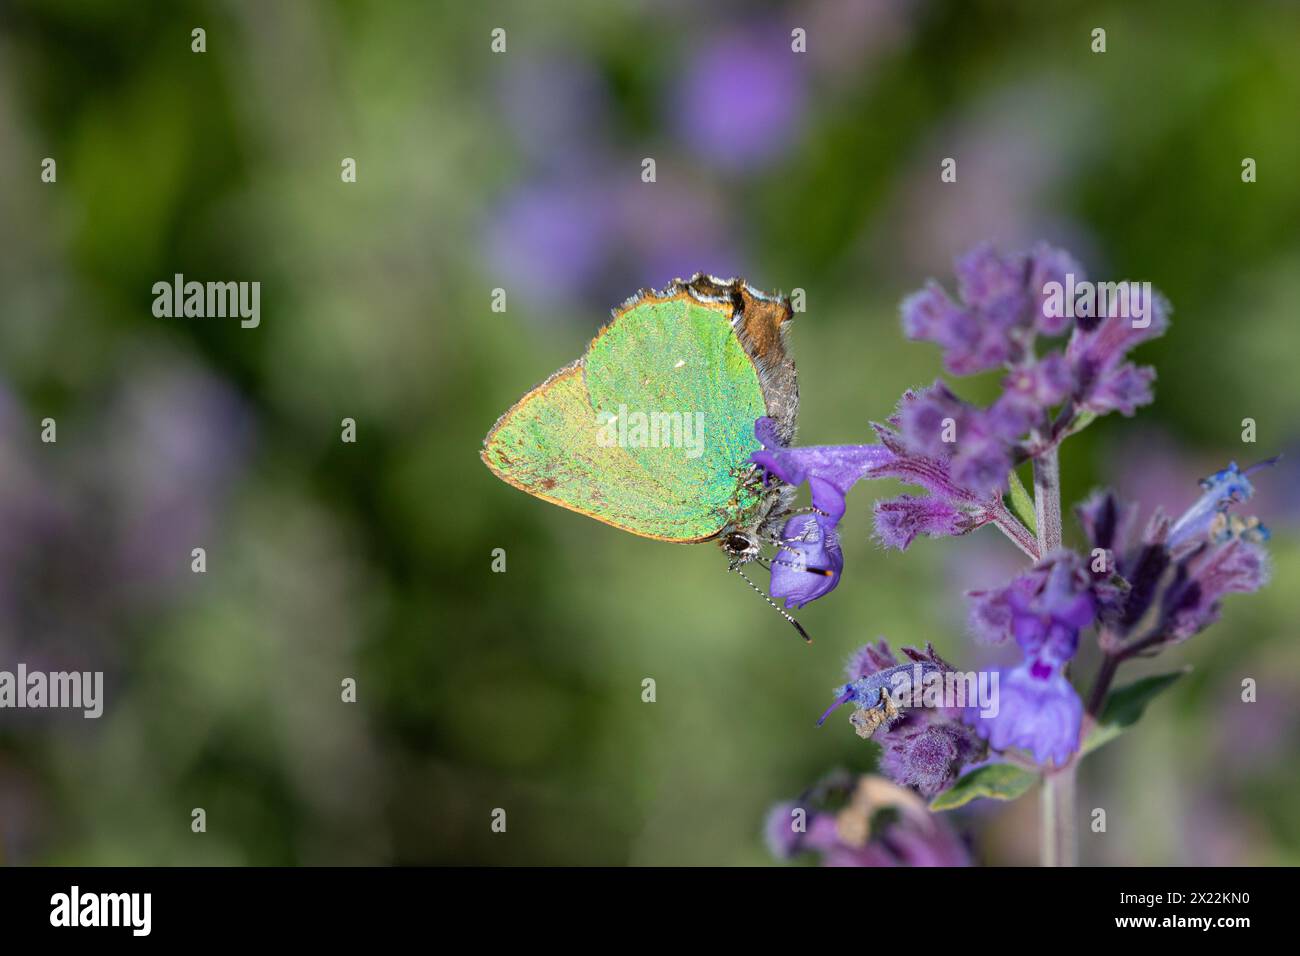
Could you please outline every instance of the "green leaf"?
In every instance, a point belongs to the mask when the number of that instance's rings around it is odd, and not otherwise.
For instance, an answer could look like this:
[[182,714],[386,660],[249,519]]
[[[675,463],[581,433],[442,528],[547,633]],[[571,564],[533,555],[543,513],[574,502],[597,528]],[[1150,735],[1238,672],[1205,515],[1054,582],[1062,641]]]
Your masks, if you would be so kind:
[[951,788],[936,795],[930,803],[930,809],[937,812],[957,808],[977,798],[988,798],[1007,801],[1015,799],[1024,794],[1039,778],[1037,774],[1009,763],[994,763],[979,768],[961,777]]
[[1073,421],[1067,431],[1062,436],[1062,438],[1072,436],[1079,433],[1093,423],[1099,415],[1090,411],[1082,411],[1077,413]]
[[1031,533],[1036,535],[1036,522],[1034,501],[1025,488],[1017,472],[1013,469],[1009,474],[1009,499],[1007,503],[1010,510],[1025,526]]
[[1144,678],[1111,692],[1096,726],[1090,732],[1082,747],[1081,756],[1090,753],[1119,736],[1126,729],[1140,719],[1150,701],[1167,689],[1191,669],[1187,667],[1175,672]]

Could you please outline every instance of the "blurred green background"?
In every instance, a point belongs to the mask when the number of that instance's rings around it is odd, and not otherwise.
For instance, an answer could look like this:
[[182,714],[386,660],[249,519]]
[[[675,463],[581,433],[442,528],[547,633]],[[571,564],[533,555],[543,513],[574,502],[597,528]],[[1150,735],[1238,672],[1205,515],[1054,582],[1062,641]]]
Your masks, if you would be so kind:
[[[987,238],[1009,252],[1043,237],[1072,250],[1096,277],[1151,280],[1175,305],[1172,332],[1136,355],[1158,367],[1157,402],[1134,419],[1106,418],[1063,449],[1067,501],[1104,482],[1175,513],[1194,500],[1201,475],[1289,450],[1289,463],[1261,476],[1254,510],[1273,528],[1274,582],[1261,594],[1228,601],[1223,622],[1145,669],[1196,668],[1136,729],[1084,765],[1081,809],[1107,808],[1108,834],[1082,833],[1085,863],[1300,863],[1300,647],[1297,643],[1300,231],[1300,13],[1294,3],[690,2],[112,2],[12,0],[0,8],[0,666],[105,671],[107,704],[98,722],[59,711],[0,714],[0,859],[7,863],[176,864],[764,864],[763,813],[835,767],[870,769],[876,752],[839,724],[813,728],[850,649],[872,638],[923,644],[968,667],[983,660],[965,633],[963,590],[1003,582],[1020,555],[993,531],[884,555],[870,540],[871,500],[897,489],[860,485],[850,496],[841,587],[799,615],[817,641],[810,648],[731,575],[716,549],[647,542],[529,498],[495,479],[477,458],[483,433],[519,395],[577,355],[617,301],[695,270],[744,275],[762,289],[805,289],[808,307],[790,334],[802,378],[801,444],[863,441],[904,390],[940,374],[938,350],[901,339],[897,302],[932,276],[950,284],[952,256]],[[236,320],[154,318],[151,286],[173,277],[261,281],[261,327],[242,330]],[[1032,797],[954,816],[985,863],[1033,862],[1036,812]],[[988,400],[992,380],[958,383],[967,398]],[[939,162],[958,159],[958,183],[939,184]],[[1245,676],[1259,680],[1259,703],[1239,703]],[[1258,421],[1258,445],[1241,444],[1242,418]],[[39,442],[44,417],[58,420],[58,444]],[[190,550],[207,549],[207,574],[190,573]],[[1258,161],[1258,183],[1241,183],[1242,158]],[[207,810],[207,833],[191,833],[191,808]],[[357,420],[357,443],[340,442],[342,418]],[[340,182],[343,157],[357,160],[357,183]],[[642,158],[656,159],[657,183],[641,183]],[[1107,52],[1090,52],[1093,28],[1107,29]],[[790,53],[792,29],[806,30],[807,53]],[[344,677],[357,680],[357,703],[339,700]],[[57,182],[40,181],[42,158],[57,160]],[[493,808],[507,810],[507,833],[491,832]],[[193,28],[206,29],[206,53],[191,52]],[[491,572],[494,548],[506,549],[507,573]],[[640,700],[645,677],[657,681],[657,703]],[[506,313],[490,310],[494,288],[508,292]]]

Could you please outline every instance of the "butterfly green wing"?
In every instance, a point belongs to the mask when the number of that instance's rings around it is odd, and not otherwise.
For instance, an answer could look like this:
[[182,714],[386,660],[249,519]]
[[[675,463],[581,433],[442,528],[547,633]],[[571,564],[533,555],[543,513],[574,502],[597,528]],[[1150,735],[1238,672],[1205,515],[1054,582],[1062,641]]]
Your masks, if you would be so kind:
[[594,340],[585,359],[585,378],[589,397],[598,416],[614,420],[633,460],[675,496],[697,501],[700,508],[734,515],[749,502],[737,502],[737,485],[751,453],[761,448],[754,436],[754,419],[767,414],[757,373],[732,327],[730,303],[699,302],[686,293],[664,299],[648,298],[626,310]]
[[760,447],[753,436],[753,420],[767,413],[757,373],[731,325],[728,303],[701,302],[679,289],[669,296],[646,296],[622,309],[594,340],[585,357],[555,374],[507,412],[486,438],[483,459],[500,478],[530,494],[642,536],[677,542],[701,541],[713,537],[755,502],[753,493],[739,486],[749,455]]

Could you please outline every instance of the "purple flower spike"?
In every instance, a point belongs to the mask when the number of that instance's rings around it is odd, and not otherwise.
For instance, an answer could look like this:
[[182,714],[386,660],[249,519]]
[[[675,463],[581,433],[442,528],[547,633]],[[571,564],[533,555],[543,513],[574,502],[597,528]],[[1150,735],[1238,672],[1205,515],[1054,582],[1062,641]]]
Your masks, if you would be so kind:
[[837,586],[843,567],[843,557],[834,525],[822,516],[805,514],[791,517],[784,526],[780,554],[773,560],[770,583],[771,597],[784,599],[789,608],[798,608],[827,594]]
[[976,731],[997,751],[1015,747],[1029,750],[1040,765],[1052,760],[1059,766],[1068,761],[1078,744],[1083,709],[1080,698],[1060,671],[1043,664],[1026,660],[1016,667],[1001,673],[997,715],[990,717],[971,716]]
[[792,449],[782,447],[775,432],[775,422],[768,417],[756,420],[755,435],[766,448],[751,455],[751,461],[790,485],[809,484],[813,506],[828,518],[830,526],[836,525],[845,512],[845,496],[848,490],[870,470],[892,461],[894,454],[882,445],[814,446]]

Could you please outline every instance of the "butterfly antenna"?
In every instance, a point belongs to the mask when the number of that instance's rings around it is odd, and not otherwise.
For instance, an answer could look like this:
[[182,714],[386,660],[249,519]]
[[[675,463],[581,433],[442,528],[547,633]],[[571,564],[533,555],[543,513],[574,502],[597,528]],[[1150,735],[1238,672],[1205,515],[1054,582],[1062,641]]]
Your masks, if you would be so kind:
[[753,591],[761,596],[765,601],[794,627],[805,642],[811,645],[812,639],[796,620],[777,604],[773,600],[769,595],[751,581],[741,569],[735,568],[736,572],[749,586]]

